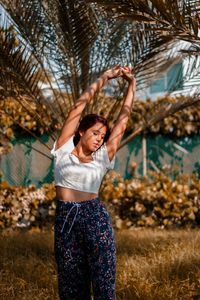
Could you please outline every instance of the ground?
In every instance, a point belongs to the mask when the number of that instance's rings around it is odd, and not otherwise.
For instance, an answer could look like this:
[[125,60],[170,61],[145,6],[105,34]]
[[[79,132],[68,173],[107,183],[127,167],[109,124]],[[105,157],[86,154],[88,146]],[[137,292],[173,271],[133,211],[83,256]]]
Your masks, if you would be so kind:
[[[146,229],[137,229],[133,230],[116,231],[117,249],[117,300],[133,300],[137,299],[148,300],[179,300],[200,299],[200,292],[199,288],[200,284],[200,231],[196,229],[180,230],[172,230],[168,231],[159,229],[152,230]],[[0,241],[0,300],[58,300],[56,267],[55,263],[53,249],[53,229],[43,231],[35,230],[27,232],[14,232],[8,231],[1,234]]]

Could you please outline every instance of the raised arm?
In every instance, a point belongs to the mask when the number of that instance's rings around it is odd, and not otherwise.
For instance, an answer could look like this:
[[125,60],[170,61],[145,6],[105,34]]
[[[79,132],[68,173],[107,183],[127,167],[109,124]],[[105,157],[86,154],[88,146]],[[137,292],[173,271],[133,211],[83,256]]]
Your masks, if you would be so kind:
[[128,86],[125,98],[121,109],[117,119],[109,137],[108,141],[106,142],[109,158],[111,161],[117,151],[126,128],[129,117],[131,113],[132,106],[134,98],[136,86],[136,81],[129,68],[125,68],[121,70],[123,74],[122,76],[124,79],[128,81]]
[[76,102],[72,108],[71,108],[62,128],[61,133],[57,141],[56,145],[56,149],[57,149],[63,145],[74,133],[80,120],[81,116],[82,113],[85,107],[91,100],[94,96],[96,92],[100,91],[101,88],[106,84],[109,79],[117,78],[120,74],[121,70],[120,66],[116,66],[116,67],[110,69],[106,71],[96,80],[85,90]]

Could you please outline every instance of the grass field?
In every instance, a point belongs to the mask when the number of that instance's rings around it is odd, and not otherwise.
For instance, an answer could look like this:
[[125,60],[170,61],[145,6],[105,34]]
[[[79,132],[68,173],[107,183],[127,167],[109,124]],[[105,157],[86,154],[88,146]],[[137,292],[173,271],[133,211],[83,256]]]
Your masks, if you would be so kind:
[[[165,300],[163,299],[179,300],[200,299],[200,231],[196,230],[180,230],[174,231],[150,230],[141,230],[116,232],[117,248],[117,299],[130,300],[138,299],[153,300]],[[7,233],[0,236],[0,300],[58,300],[56,268],[54,260],[53,247],[53,231],[45,232]]]

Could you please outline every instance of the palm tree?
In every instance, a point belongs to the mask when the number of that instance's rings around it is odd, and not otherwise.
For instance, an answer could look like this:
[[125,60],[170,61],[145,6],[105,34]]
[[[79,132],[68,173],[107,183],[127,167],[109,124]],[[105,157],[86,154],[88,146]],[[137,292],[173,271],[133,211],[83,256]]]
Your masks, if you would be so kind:
[[[41,108],[41,112],[45,113],[44,102],[55,118],[61,125],[67,112],[87,85],[104,69],[111,65],[133,63],[139,88],[143,89],[162,70],[178,56],[174,54],[178,40],[186,41],[181,52],[179,44],[178,58],[193,58],[193,68],[188,70],[188,76],[193,76],[193,72],[199,65],[199,5],[194,1],[166,1],[148,0],[133,1],[117,0],[113,1],[55,0],[42,1],[36,0],[1,0],[0,43],[0,67],[2,71],[0,78],[0,84],[6,93],[4,99],[12,93],[14,85],[16,99],[31,112],[31,102],[36,102]],[[154,117],[146,121],[131,134],[130,138],[143,131],[156,122],[184,107],[191,105],[199,101],[199,95],[197,90],[197,94],[194,98],[188,97],[185,102],[155,109]],[[110,119],[115,120],[117,108],[120,107],[123,85],[120,81],[114,92],[115,100],[110,101],[107,112]],[[93,102],[88,110],[93,111],[97,106],[97,102]],[[31,113],[44,126],[39,114]],[[50,131],[51,138],[55,140],[55,133]],[[28,96],[28,101],[24,102],[24,95]],[[166,55],[168,59],[166,64]]]

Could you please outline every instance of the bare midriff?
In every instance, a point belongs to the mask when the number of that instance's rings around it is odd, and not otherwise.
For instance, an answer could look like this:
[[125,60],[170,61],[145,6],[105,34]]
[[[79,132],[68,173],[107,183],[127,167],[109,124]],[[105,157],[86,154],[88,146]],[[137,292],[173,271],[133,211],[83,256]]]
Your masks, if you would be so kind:
[[56,186],[56,198],[63,201],[78,201],[76,202],[90,200],[95,198],[98,197],[98,194],[86,192],[84,192],[72,189],[59,186]]

